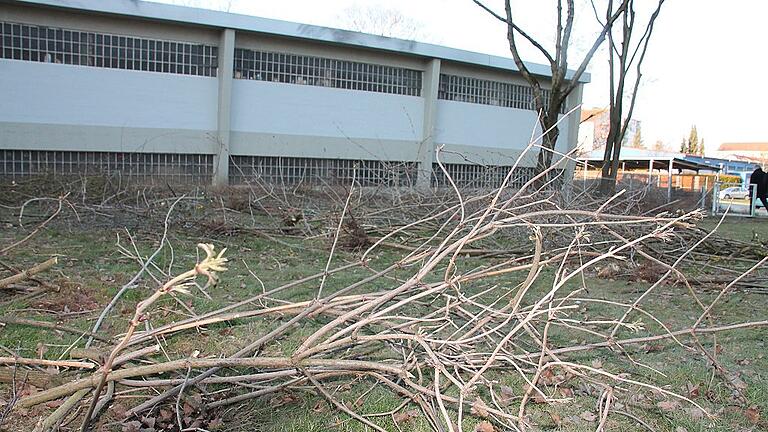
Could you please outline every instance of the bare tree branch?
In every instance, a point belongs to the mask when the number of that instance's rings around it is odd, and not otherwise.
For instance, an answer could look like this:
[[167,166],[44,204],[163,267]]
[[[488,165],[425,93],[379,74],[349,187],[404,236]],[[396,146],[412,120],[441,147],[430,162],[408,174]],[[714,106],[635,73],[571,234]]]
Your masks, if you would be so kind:
[[[527,33],[514,23],[512,21],[511,25],[515,31],[516,31],[527,40],[536,48],[543,54],[550,64],[556,63],[555,59],[553,59],[550,53],[540,44]],[[510,26],[510,21],[509,21],[486,6],[481,1],[477,0],[471,0],[476,4],[497,19],[506,24]]]

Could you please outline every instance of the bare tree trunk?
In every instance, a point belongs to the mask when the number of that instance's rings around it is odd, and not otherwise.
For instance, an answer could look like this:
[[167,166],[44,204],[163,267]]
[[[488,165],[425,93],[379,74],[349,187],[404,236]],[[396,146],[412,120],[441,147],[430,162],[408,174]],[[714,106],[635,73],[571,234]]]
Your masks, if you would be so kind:
[[[615,43],[613,33],[609,32],[607,36],[609,42],[610,94],[609,132],[606,142],[599,189],[601,193],[612,196],[615,192],[622,144],[633,112],[640,82],[642,77],[641,66],[647,50],[655,22],[665,0],[659,0],[655,10],[649,19],[644,32],[632,49],[632,34],[635,27],[635,19],[634,0],[628,0],[622,14],[621,41],[620,47]],[[624,116],[624,98],[629,70],[634,63],[636,67],[636,74],[632,92],[629,96],[629,111]],[[613,18],[612,0],[607,7],[606,20]],[[638,53],[640,54],[635,63]]]
[[[559,136],[559,130],[556,124],[568,95],[579,85],[579,80],[597,50],[609,33],[612,25],[622,14],[630,0],[620,0],[620,6],[607,19],[600,32],[594,40],[589,50],[573,73],[568,77],[568,50],[570,46],[576,7],[573,0],[557,0],[557,20],[556,37],[554,53],[550,53],[545,47],[516,24],[510,0],[505,0],[505,15],[498,14],[483,4],[482,0],[471,0],[493,16],[507,25],[507,35],[510,51],[521,76],[526,80],[533,90],[534,107],[539,114],[539,123],[542,128],[542,148],[539,153],[536,166],[538,174],[551,168],[555,145]],[[552,99],[544,103],[540,78],[530,72],[519,54],[517,37],[520,37],[539,51],[547,60],[550,66],[551,74],[550,90]],[[546,182],[547,178],[541,178],[538,186]]]
[[[558,118],[545,115],[540,118],[540,123],[543,132],[542,141],[542,149],[539,151],[537,161],[537,174],[547,170],[552,166],[553,152],[560,134],[557,124]],[[535,186],[538,188],[544,185],[549,179],[547,177],[540,178]]]

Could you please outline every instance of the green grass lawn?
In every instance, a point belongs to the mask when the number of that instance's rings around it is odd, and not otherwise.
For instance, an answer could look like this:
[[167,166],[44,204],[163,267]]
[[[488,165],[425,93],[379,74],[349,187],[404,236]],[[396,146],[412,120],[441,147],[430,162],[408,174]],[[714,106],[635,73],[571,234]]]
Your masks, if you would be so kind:
[[[744,411],[750,405],[757,413],[768,413],[768,361],[765,354],[768,330],[761,327],[718,334],[716,356],[724,368],[746,384],[747,405],[737,406],[729,386],[714,372],[707,358],[668,341],[626,347],[624,354],[614,350],[585,351],[567,356],[567,360],[600,367],[612,373],[629,373],[634,380],[652,382],[668,390],[687,395],[716,415],[714,420],[702,418],[686,404],[671,407],[653,402],[665,400],[651,391],[615,384],[624,401],[609,418],[608,431],[648,431],[630,416],[642,418],[653,430],[671,432],[758,430],[765,423],[755,423]],[[0,314],[56,322],[88,331],[103,307],[139,267],[137,263],[121,255],[115,245],[118,234],[127,247],[124,229],[72,227],[54,224],[3,260],[25,268],[54,255],[59,257],[59,266],[41,277],[59,286],[61,290],[23,301],[6,293],[1,299]],[[220,283],[205,296],[166,298],[153,308],[150,324],[157,326],[215,309],[294,280],[323,271],[329,253],[327,239],[304,240],[285,236],[279,243],[258,235],[208,236],[175,229],[169,235],[174,254],[167,249],[156,261],[161,270],[171,266],[175,273],[190,268],[197,259],[195,244],[203,240],[228,249],[229,268]],[[310,387],[303,390],[269,396],[216,412],[225,422],[217,431],[362,431],[370,429],[334,409]],[[169,358],[182,358],[197,350],[204,356],[225,356],[284,321],[286,317],[270,317],[219,324],[161,340]],[[528,414],[538,430],[593,431],[598,424],[584,413],[594,413],[598,387],[575,379],[561,384],[570,400],[553,404],[529,403]],[[0,345],[24,357],[65,358],[70,348],[83,346],[85,339],[77,335],[9,324],[0,330]],[[688,327],[701,312],[681,283],[662,285],[640,305],[674,330]],[[384,413],[399,408],[402,399],[364,379],[331,382],[327,388],[362,414]],[[768,296],[738,292],[727,296],[712,313],[719,324],[768,319]],[[587,274],[588,297],[632,301],[649,284],[627,278],[603,279]],[[149,277],[136,288],[128,292],[113,311],[103,330],[110,335],[122,333],[135,305],[156,286]],[[735,218],[727,220],[718,231],[726,237],[750,241],[756,236],[768,241],[768,222]],[[264,348],[263,355],[288,355],[325,320],[309,320],[288,336]],[[39,418],[54,410],[52,405],[44,405],[17,416],[1,427],[16,431],[30,430]],[[617,314],[614,306],[585,302],[572,318],[597,320]],[[356,268],[329,277],[326,289],[330,293],[370,274],[368,269]],[[316,281],[282,292],[277,299],[295,301],[311,300],[318,288]],[[159,236],[150,230],[134,232],[139,252],[146,257],[157,247]],[[551,345],[568,346],[588,342],[590,337],[560,330],[553,331]],[[374,255],[369,267],[379,270],[396,261],[403,252],[383,249]],[[524,383],[514,371],[495,371],[491,378],[518,391]],[[427,421],[419,413],[400,422],[401,430],[430,431]],[[658,334],[658,326],[644,318],[646,329],[636,333],[622,331],[619,338]],[[357,260],[357,253],[339,251],[330,267]],[[125,407],[140,401],[136,392],[120,394],[115,403]],[[389,414],[370,418],[386,430],[398,430]],[[546,289],[554,270],[548,269],[532,292]],[[716,296],[717,288],[696,292],[705,304]],[[381,278],[366,290],[391,287],[396,281]],[[102,419],[104,430],[123,430],[108,416]],[[472,430],[481,420],[467,415],[462,430]],[[4,240],[21,238],[24,233],[7,230],[0,234]],[[467,258],[464,264],[468,268],[489,262]],[[702,337],[702,345],[713,350],[713,337]],[[406,277],[413,269],[402,269],[393,274],[395,278]],[[717,220],[705,219],[700,225],[711,230]],[[513,284],[518,281],[501,278],[486,282]],[[3,385],[0,396],[9,400],[10,387]],[[557,397],[563,389],[552,386],[546,390]],[[61,430],[74,429],[80,422],[74,422]],[[160,270],[151,272],[162,279]]]
[[[716,232],[726,237],[744,241],[754,241],[758,239],[764,242],[768,241],[768,218],[753,218],[734,216],[726,217]],[[710,216],[700,222],[700,226],[708,230],[714,229],[719,223],[721,218],[716,216]]]

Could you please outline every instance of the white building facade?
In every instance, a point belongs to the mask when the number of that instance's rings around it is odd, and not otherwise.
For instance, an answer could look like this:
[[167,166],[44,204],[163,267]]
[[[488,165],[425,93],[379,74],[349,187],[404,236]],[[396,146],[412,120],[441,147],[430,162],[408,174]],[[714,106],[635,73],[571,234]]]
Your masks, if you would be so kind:
[[[415,42],[289,22],[131,0],[0,0],[0,177],[15,179],[35,175],[100,174],[191,183],[238,184],[254,179],[295,183],[322,178],[348,182],[353,176],[363,184],[410,185],[441,185],[446,179],[436,164],[437,156],[454,178],[467,184],[499,181],[539,129],[530,89],[510,59]],[[566,153],[577,144],[579,110],[561,122],[557,152]],[[536,150],[522,158],[520,179],[530,176],[536,164]],[[565,112],[581,103],[581,84],[569,97]],[[550,68],[531,63],[531,72],[546,78]]]

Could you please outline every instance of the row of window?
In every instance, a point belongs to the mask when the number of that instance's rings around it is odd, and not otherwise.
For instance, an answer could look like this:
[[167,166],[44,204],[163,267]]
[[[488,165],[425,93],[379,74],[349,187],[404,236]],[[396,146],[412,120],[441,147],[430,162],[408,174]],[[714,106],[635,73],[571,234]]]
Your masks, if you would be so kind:
[[126,153],[120,152],[43,151],[17,150],[0,150],[0,176],[18,178],[41,175],[58,176],[120,176],[128,178],[147,180],[161,180],[195,184],[209,184],[213,174],[213,156],[205,154]]
[[[520,189],[538,174],[535,167],[516,167],[510,179],[505,183],[503,183],[513,166],[463,164],[444,164],[443,166],[450,177],[450,181],[441,167],[436,162],[433,166],[432,185],[440,187],[449,187],[452,181],[459,188],[479,189],[498,188],[503,184],[512,189]],[[544,178],[547,182],[552,181],[554,185],[559,185],[562,180],[563,170],[550,170]]]
[[[533,89],[528,86],[488,80],[470,77],[445,74],[440,74],[438,97],[440,99],[522,109],[535,110]],[[551,95],[549,90],[542,90],[545,109],[548,107]],[[564,105],[560,113],[564,113]]]
[[231,184],[246,184],[256,182],[261,182],[279,184],[301,184],[316,185],[339,184],[350,184],[353,178],[359,184],[366,186],[413,186],[417,173],[417,163],[401,161],[304,158],[296,157],[243,156],[230,156],[229,175]]
[[318,86],[414,96],[421,96],[422,72],[413,69],[310,56],[258,51],[238,48],[235,50],[234,77],[238,79],[246,79]]
[[218,47],[209,45],[91,32],[5,22],[0,22],[0,58],[53,63],[156,72],[215,77],[217,71]]
[[[0,22],[0,58],[132,70],[216,77],[218,63],[218,46],[91,32],[16,23]],[[251,49],[235,48],[234,78],[309,85],[412,96],[421,96],[422,72],[414,69],[294,54],[256,51]],[[534,109],[532,87],[456,75],[440,74],[438,98],[448,100],[522,109]],[[543,90],[546,107],[550,97],[549,90]]]
[[[189,184],[209,184],[213,174],[213,156],[202,154],[184,154],[54,151],[0,150],[0,176],[21,179],[32,176],[45,175],[56,177],[79,176],[120,176],[125,178],[151,182],[158,180]],[[359,184],[366,186],[413,186],[416,180],[418,163],[410,161],[393,161],[260,156],[231,156],[229,162],[229,175],[231,184],[245,184],[255,182],[279,184],[306,184],[311,185],[350,184],[353,178]],[[512,166],[488,166],[468,164],[444,164],[454,184],[462,188],[493,188],[500,187]],[[515,189],[520,188],[537,173],[534,167],[517,167],[507,186]],[[448,179],[438,164],[433,164],[432,185],[440,187],[450,187]],[[562,173],[562,169],[551,173],[549,179],[558,178]]]

